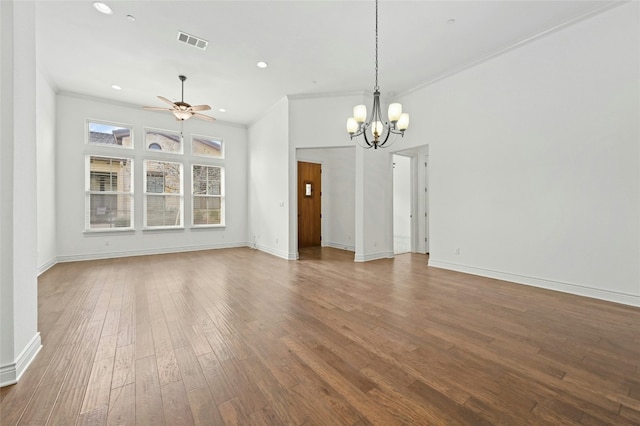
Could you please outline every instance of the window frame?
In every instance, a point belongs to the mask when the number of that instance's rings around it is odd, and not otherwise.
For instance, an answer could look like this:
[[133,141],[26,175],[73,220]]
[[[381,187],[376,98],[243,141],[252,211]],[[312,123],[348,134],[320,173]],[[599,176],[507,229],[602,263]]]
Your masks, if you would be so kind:
[[[163,160],[159,159],[145,158],[143,162],[143,230],[159,230],[184,229],[184,165],[182,161]],[[179,211],[180,225],[148,225],[148,197],[158,197],[160,196],[164,197],[169,196],[179,196]],[[148,189],[147,176],[149,169],[149,163],[165,163],[179,165],[179,182],[177,186],[179,191],[174,193],[168,192],[149,192]]]
[[[226,192],[225,188],[226,184],[225,179],[225,168],[223,165],[213,164],[191,163],[191,228],[221,228],[226,227]],[[219,168],[220,172],[220,195],[199,194],[195,194],[194,183],[195,185],[194,172],[195,167]],[[195,198],[220,198],[220,224],[196,224],[195,221],[195,205],[196,207]]]
[[[96,233],[115,232],[130,231],[135,230],[135,168],[134,159],[130,157],[126,157],[114,156],[106,154],[85,154],[85,205],[84,214],[85,218],[84,233]],[[127,196],[129,199],[129,227],[100,227],[96,228],[92,227],[91,212],[91,201],[92,195],[111,195],[116,197]],[[128,161],[130,170],[129,181],[129,191],[97,191],[91,189],[92,178],[91,171],[91,167],[92,159],[102,159],[114,161]]]
[[[120,149],[133,150],[135,146],[134,144],[135,142],[133,125],[102,120],[87,118],[85,121],[85,144],[94,147],[102,147]],[[125,128],[129,130],[130,138],[130,146],[121,145],[115,144],[107,144],[103,143],[91,142],[90,133],[90,125],[92,124],[104,125],[121,128]]]

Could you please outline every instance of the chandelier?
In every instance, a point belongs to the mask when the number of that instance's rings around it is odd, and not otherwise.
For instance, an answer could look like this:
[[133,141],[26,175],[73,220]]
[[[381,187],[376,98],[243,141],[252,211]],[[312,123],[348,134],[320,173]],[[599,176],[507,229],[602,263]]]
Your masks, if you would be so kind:
[[367,115],[367,109],[365,105],[356,105],[353,110],[353,116],[347,120],[347,130],[352,141],[355,137],[358,143],[364,148],[373,148],[384,147],[392,134],[404,136],[404,131],[408,128],[409,122],[409,115],[402,112],[402,105],[399,103],[393,103],[389,105],[388,114],[389,121],[383,121],[380,106],[380,94],[378,82],[378,0],[376,0],[375,19],[375,83],[373,95],[373,107],[368,121],[366,121]]

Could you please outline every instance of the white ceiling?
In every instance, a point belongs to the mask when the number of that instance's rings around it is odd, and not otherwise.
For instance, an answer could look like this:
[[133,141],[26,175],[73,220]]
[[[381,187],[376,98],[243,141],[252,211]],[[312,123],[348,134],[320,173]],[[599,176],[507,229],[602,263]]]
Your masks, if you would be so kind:
[[[213,109],[210,114],[223,121],[248,125],[284,95],[295,95],[371,91],[374,85],[374,46],[375,5],[373,1],[184,1],[125,1],[103,0],[114,9],[111,16],[95,11],[91,0],[73,1],[44,0],[37,3],[37,59],[39,67],[58,91],[78,93],[136,105],[164,106],[156,96],[161,95],[173,100],[180,100],[179,74],[186,74],[185,101],[194,104],[210,104]],[[379,8],[379,83],[384,100],[476,62],[543,32],[610,7],[615,1],[415,1],[381,0]],[[209,47],[204,51],[177,41],[178,30],[209,40]],[[258,69],[256,63],[263,60],[269,63],[268,69]],[[111,89],[113,83],[122,86],[121,92]],[[126,19],[126,15],[135,15],[135,22]]]

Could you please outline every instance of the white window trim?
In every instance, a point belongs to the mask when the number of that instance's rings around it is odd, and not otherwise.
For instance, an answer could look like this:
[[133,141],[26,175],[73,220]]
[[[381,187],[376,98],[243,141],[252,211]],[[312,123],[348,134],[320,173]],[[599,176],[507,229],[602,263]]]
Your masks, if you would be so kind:
[[[226,212],[225,167],[221,165],[209,164],[203,164],[195,163],[191,165],[191,227],[200,229],[203,228],[221,228],[226,227]],[[194,194],[193,181],[194,166],[207,167],[215,167],[220,169],[220,175],[221,182],[220,195],[200,195]],[[195,208],[195,203],[194,201],[196,197],[211,198],[220,198],[221,214],[221,224],[194,224],[195,214],[194,210]]]
[[[87,154],[85,157],[85,208],[84,212],[85,220],[85,233],[105,233],[135,231],[135,199],[134,190],[135,184],[134,169],[134,159],[129,157],[122,157],[98,154]],[[90,200],[92,194],[103,195],[126,195],[130,196],[130,227],[100,228],[91,228],[91,222],[90,215],[87,215],[87,211],[90,210]],[[91,183],[91,157],[96,158],[103,158],[115,160],[123,160],[130,161],[131,165],[130,188],[130,192],[116,191],[91,191],[90,187]]]

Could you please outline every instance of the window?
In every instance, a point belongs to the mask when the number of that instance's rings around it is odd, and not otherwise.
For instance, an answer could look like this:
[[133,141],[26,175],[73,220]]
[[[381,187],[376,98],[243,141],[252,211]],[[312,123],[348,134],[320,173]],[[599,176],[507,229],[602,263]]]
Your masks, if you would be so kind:
[[133,160],[125,158],[102,157],[96,156],[86,156],[86,171],[85,188],[86,192],[85,207],[85,230],[98,230],[129,229],[133,228],[133,188],[132,184],[133,178]]
[[194,226],[224,226],[224,168],[215,166],[192,165],[193,199],[193,213],[192,217]]
[[132,128],[120,125],[88,120],[87,125],[88,132],[87,137],[87,142],[91,144],[107,145],[116,147],[133,148]]
[[224,147],[222,139],[204,136],[192,135],[192,154],[195,155],[208,157],[215,158],[224,158]]
[[174,132],[166,130],[149,129],[145,129],[145,150],[151,150],[179,154],[183,153],[182,138],[180,132]]
[[145,200],[144,204],[145,208],[144,225],[148,228],[168,228],[183,227],[183,221],[182,170],[182,163],[145,160],[144,164],[145,180]]

